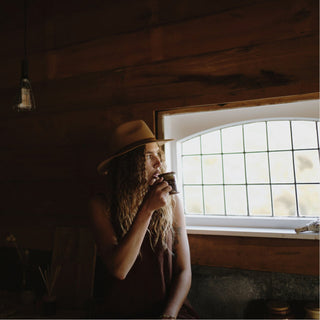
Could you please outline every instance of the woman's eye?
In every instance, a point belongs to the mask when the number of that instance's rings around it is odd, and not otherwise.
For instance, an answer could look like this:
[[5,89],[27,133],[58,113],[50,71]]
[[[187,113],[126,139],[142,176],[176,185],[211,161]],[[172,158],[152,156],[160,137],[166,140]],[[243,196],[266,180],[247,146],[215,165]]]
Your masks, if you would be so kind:
[[159,155],[157,154],[158,155],[152,154],[148,154],[147,156],[146,154],[146,159],[152,161],[161,161],[161,157],[159,153]]

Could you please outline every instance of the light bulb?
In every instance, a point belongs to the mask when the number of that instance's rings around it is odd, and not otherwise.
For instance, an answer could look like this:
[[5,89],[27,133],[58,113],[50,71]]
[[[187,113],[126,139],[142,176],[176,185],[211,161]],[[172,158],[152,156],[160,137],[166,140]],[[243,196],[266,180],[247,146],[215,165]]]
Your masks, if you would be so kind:
[[30,82],[28,78],[28,73],[27,62],[25,59],[22,63],[22,75],[16,98],[16,100],[15,104],[13,108],[15,111],[30,111],[36,109],[35,102]]

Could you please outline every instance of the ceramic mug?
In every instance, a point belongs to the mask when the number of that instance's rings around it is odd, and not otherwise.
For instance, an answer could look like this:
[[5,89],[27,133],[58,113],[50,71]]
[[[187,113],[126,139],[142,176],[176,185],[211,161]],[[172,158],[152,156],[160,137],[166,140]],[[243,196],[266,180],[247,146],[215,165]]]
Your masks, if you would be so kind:
[[175,174],[175,172],[165,172],[167,173],[160,174],[159,177],[160,178],[162,177],[172,188],[172,190],[168,193],[171,194],[175,194],[180,193],[177,190]]

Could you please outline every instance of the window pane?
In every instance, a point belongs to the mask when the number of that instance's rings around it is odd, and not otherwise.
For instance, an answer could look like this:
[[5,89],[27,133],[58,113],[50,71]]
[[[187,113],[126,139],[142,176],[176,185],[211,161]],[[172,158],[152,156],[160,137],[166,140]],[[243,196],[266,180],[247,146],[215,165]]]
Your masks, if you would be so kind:
[[242,154],[228,154],[223,156],[224,176],[226,185],[227,184],[241,184],[245,183],[245,179],[244,160],[244,155]]
[[309,149],[318,149],[320,136],[320,122],[301,120],[278,120],[262,121],[249,123],[214,130],[188,140],[182,143],[182,152],[183,188],[186,213],[193,214],[222,215],[267,216],[284,217],[297,216],[300,209],[299,216],[320,216],[320,168],[319,151]]
[[269,183],[269,173],[268,162],[267,153],[248,153],[250,154],[246,154],[246,162],[247,178],[247,182],[250,183]]
[[221,147],[220,130],[217,130],[203,135],[201,136],[202,148],[202,153],[206,154],[213,153],[221,153]]
[[297,149],[316,148],[317,148],[316,126],[314,121],[292,121],[293,148]]
[[221,130],[222,134],[222,149],[224,153],[235,152],[241,152],[243,151],[242,126],[240,125],[241,126],[237,126],[226,128]]
[[205,213],[208,214],[220,215],[224,215],[224,200],[223,187],[221,186],[205,186],[204,189],[205,209]]
[[201,157],[199,156],[184,156],[183,159],[183,182],[186,184],[201,184]]
[[203,212],[202,188],[201,186],[200,186],[185,186],[184,189],[184,199],[185,205],[184,203],[186,213],[195,214],[202,214]]
[[268,216],[272,216],[271,200],[270,193],[270,187],[267,185],[250,185],[249,184],[248,189],[249,211],[250,215],[255,216],[259,215]]
[[297,185],[298,203],[300,216],[320,216],[320,186],[319,184],[315,184],[313,185]]
[[249,152],[250,151],[266,151],[267,149],[266,132],[266,127],[265,122],[259,122],[255,123],[244,125],[244,132],[245,150]]
[[280,217],[281,216],[296,216],[296,203],[295,190],[294,185],[274,185],[273,187],[272,185],[273,206],[274,212],[274,216]]
[[272,150],[286,150],[291,149],[291,140],[290,125],[289,121],[269,121],[267,125],[268,129],[268,137],[269,149]]
[[202,160],[203,162],[203,180],[204,184],[221,184],[223,183],[222,174],[222,164],[221,155],[215,155],[213,156],[203,156]]
[[245,186],[225,186],[226,202],[226,209],[227,215],[247,215],[247,206],[246,191]]
[[319,152],[316,150],[309,150],[305,151],[295,151],[294,154],[295,161],[296,179],[297,182],[311,183],[312,182],[320,182],[320,173]]
[[292,154],[291,152],[273,152],[269,154],[270,159],[270,163],[271,179],[272,183],[293,183],[294,181],[293,175]]
[[195,137],[195,138],[188,140],[182,143],[182,153],[183,155],[192,154],[200,154],[200,137]]

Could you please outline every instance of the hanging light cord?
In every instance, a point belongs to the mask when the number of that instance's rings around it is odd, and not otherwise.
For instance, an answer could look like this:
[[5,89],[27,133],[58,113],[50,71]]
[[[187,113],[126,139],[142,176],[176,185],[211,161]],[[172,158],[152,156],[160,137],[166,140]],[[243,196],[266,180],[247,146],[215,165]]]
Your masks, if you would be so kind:
[[21,75],[19,88],[16,99],[16,102],[12,108],[16,111],[30,111],[36,108],[35,104],[32,90],[30,82],[28,75],[28,71],[27,50],[27,5],[28,4],[27,0],[24,0],[24,11],[23,9],[24,17],[24,56],[21,63]]
[[24,0],[24,57],[26,60],[27,56],[27,0]]

